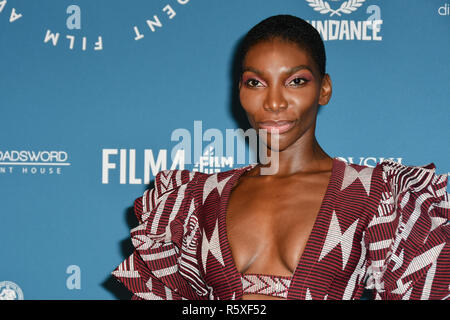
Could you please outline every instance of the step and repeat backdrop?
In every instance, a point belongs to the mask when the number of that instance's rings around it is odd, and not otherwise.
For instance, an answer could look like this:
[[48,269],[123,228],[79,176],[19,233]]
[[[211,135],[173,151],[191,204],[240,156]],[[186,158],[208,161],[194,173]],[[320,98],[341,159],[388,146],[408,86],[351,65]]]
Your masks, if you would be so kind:
[[[327,70],[333,82],[333,95],[329,104],[321,107],[317,120],[316,136],[320,144],[329,156],[372,167],[387,157],[408,165],[435,164],[439,174],[450,172],[450,2],[445,0],[327,0],[154,0],[150,1],[62,0],[2,0],[0,8],[0,299],[125,299],[131,296],[110,274],[133,250],[128,231],[137,224],[131,209],[134,201],[149,186],[160,169],[182,168],[210,173],[254,163],[255,157],[238,129],[249,128],[238,101],[235,81],[236,51],[239,41],[249,29],[264,18],[278,14],[292,14],[307,20],[320,32],[327,50]],[[249,154],[239,159],[218,149],[231,139],[237,148],[245,147]]]

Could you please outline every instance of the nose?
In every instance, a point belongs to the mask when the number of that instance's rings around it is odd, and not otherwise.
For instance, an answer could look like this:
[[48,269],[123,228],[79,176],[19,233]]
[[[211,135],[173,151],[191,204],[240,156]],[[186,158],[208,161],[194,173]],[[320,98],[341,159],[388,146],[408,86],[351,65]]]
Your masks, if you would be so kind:
[[287,100],[286,100],[283,92],[283,88],[276,86],[271,86],[267,92],[266,98],[264,102],[264,109],[267,111],[278,112],[282,109],[286,109],[288,105]]

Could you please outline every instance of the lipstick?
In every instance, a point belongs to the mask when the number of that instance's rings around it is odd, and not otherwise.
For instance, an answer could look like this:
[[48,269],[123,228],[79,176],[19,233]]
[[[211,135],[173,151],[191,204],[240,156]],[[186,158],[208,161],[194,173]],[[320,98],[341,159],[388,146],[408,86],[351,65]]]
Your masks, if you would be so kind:
[[267,121],[259,122],[258,124],[260,129],[265,129],[270,133],[276,133],[281,134],[288,131],[293,127],[295,123],[294,121],[284,120],[269,120]]

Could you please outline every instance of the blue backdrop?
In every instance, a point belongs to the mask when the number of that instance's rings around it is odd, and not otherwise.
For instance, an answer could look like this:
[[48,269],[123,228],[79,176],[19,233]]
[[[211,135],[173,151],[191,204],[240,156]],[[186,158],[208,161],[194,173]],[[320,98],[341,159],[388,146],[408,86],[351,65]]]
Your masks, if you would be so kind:
[[[106,299],[127,298],[126,290],[110,278],[110,273],[130,252],[129,229],[136,225],[130,208],[159,170],[181,165],[170,157],[176,142],[170,140],[175,129],[183,128],[195,138],[194,121],[201,120],[202,129],[216,128],[222,132],[244,126],[232,80],[235,50],[239,39],[254,25],[268,16],[284,13],[300,16],[321,30],[327,52],[327,70],[333,82],[333,96],[329,104],[320,110],[316,132],[318,141],[329,155],[372,166],[384,158],[392,158],[408,165],[424,165],[434,161],[439,174],[450,172],[449,124],[450,64],[450,6],[447,0],[370,0],[328,1],[310,0],[244,1],[194,0],[112,1],[66,0],[50,1],[2,0],[0,7],[0,292],[5,281],[13,282],[21,289],[24,299]],[[183,166],[188,169],[209,170],[194,163]],[[226,165],[209,165],[210,169],[230,169]]]

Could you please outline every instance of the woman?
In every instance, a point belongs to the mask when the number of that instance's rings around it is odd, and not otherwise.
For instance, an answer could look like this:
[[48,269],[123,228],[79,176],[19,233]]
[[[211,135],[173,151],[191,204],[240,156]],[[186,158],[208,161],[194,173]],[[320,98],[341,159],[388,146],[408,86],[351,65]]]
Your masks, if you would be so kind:
[[[331,79],[325,72],[325,52],[323,42],[315,29],[303,20],[293,16],[279,15],[264,20],[249,31],[243,42],[239,90],[241,103],[253,128],[268,130],[267,147],[272,159],[278,159],[278,171],[270,176],[261,174],[262,165],[256,164],[216,174],[206,174],[184,170],[165,170],[156,175],[155,186],[135,201],[135,211],[140,223],[131,233],[135,252],[112,273],[134,293],[135,299],[360,299],[365,288],[374,290],[376,299],[441,299],[449,297],[450,271],[449,266],[450,202],[446,191],[447,175],[436,175],[434,163],[424,166],[405,166],[390,160],[377,164],[375,168],[347,163],[326,154],[315,139],[316,118],[319,107],[328,103],[332,92]],[[276,139],[277,147],[271,146],[271,139]]]

